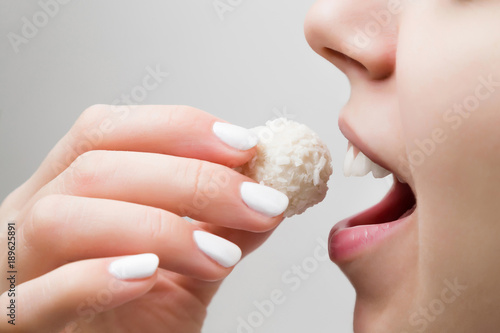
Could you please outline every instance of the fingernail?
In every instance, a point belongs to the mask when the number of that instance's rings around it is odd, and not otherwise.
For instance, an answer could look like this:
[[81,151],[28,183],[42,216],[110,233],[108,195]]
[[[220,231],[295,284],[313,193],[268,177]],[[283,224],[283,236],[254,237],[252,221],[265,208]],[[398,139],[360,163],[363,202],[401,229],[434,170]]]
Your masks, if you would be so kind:
[[218,263],[226,268],[234,266],[240,259],[242,254],[241,249],[235,244],[225,239],[210,233],[198,230],[195,230],[193,234],[195,242],[201,251],[203,252]]
[[147,254],[142,254],[124,257],[114,261],[109,265],[108,270],[113,276],[119,279],[125,280],[126,279],[137,279],[146,278],[152,276],[156,272],[159,263],[159,259],[157,255],[150,253],[145,253]]
[[272,217],[279,215],[285,211],[288,206],[289,200],[287,196],[283,193],[270,187],[261,184],[249,182],[242,182],[240,190],[242,199],[249,207],[267,216]]
[[213,131],[216,135],[220,139],[225,143],[234,148],[241,150],[247,150],[255,146],[258,142],[258,137],[252,132],[245,128],[227,123],[215,122],[213,126]]

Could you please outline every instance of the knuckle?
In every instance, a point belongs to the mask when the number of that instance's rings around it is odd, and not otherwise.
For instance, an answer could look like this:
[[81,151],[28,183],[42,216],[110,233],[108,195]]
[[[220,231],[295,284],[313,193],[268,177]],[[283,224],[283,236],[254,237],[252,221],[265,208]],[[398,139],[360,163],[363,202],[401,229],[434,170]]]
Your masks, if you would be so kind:
[[207,114],[201,110],[191,106],[185,105],[175,105],[170,108],[169,115],[169,124],[180,126],[178,125],[196,126],[199,121],[207,118],[202,116]]
[[48,195],[43,197],[37,201],[34,205],[32,209],[32,222],[38,226],[42,226],[55,220],[55,214],[57,209],[60,204],[61,198],[62,196],[57,194]]
[[195,113],[199,110],[189,105],[173,105],[171,109],[171,112],[175,114],[176,113],[180,114],[189,113]]
[[85,128],[90,125],[95,124],[102,116],[102,114],[108,112],[109,108],[109,106],[108,105],[100,104],[96,104],[91,106],[84,110],[78,119],[77,122],[78,125],[83,125],[81,126]]
[[206,163],[202,161],[198,160],[192,160],[189,167],[187,169],[189,173],[185,179],[191,179],[192,196],[193,206],[199,210],[205,208],[209,203],[210,196],[206,192],[209,182],[206,180],[211,178],[213,174],[213,168],[208,167]]
[[99,126],[104,115],[109,113],[110,107],[107,105],[93,105],[82,112],[82,113],[68,133],[68,139],[70,151],[78,154],[82,154],[90,150],[96,149],[102,142],[102,133],[99,132]]
[[221,196],[221,194],[228,185],[230,176],[229,169],[209,162],[193,159],[189,163],[181,172],[185,172],[182,176],[188,183],[188,188],[190,189],[190,193],[188,197],[191,201],[189,206],[193,208],[193,211],[200,212]]
[[142,223],[146,226],[151,239],[164,239],[166,233],[169,233],[168,230],[172,225],[171,220],[171,215],[167,212],[163,210],[156,208],[148,207],[144,207],[143,217],[144,216]]
[[184,105],[174,105],[169,108],[169,110],[167,113],[167,121],[166,119],[167,126],[177,126],[182,125],[183,120],[187,121],[188,118],[190,118],[186,116],[192,114],[192,108],[188,106]]
[[23,235],[24,239],[27,244],[35,244],[41,241],[45,242],[47,238],[46,237],[53,233],[56,228],[58,221],[57,215],[60,208],[63,195],[56,194],[52,194],[43,197],[36,202],[32,207],[30,217],[23,226]]
[[105,160],[106,152],[102,151],[94,151],[90,150],[78,156],[64,173],[63,182],[65,185],[65,189],[69,189],[66,185],[70,184],[70,188],[77,189],[84,189],[94,184],[101,182],[103,177],[102,169],[105,164]]
[[205,174],[207,171],[204,162],[197,160],[192,162],[192,167],[191,165],[193,176],[192,175],[193,183],[193,194],[195,197],[198,196],[202,196],[203,194],[202,187],[203,189],[203,181]]

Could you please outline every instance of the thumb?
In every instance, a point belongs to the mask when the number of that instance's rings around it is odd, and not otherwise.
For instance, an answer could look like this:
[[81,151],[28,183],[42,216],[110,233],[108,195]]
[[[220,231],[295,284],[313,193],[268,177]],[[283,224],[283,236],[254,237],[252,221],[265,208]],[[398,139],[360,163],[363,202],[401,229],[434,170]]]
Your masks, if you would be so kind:
[[33,280],[28,281],[5,292],[0,297],[0,308],[8,310],[7,319],[0,321],[0,332],[52,332],[62,330],[75,331],[78,327],[78,322],[91,323],[98,313],[110,310],[139,297],[148,292],[156,282],[159,259],[155,254],[148,253],[131,256],[108,258],[93,259],[69,263]]

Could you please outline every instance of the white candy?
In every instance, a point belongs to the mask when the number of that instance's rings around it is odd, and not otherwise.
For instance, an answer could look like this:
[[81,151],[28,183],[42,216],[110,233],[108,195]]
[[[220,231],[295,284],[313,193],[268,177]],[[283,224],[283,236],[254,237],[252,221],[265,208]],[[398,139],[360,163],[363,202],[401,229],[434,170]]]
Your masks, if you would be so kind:
[[326,195],[328,189],[327,182],[332,173],[331,156],[327,147],[314,132],[305,125],[283,118],[280,118],[266,122],[266,126],[260,126],[250,130],[258,135],[257,155],[241,168],[237,170],[260,183],[269,186],[286,194],[289,199],[289,206],[283,215],[287,217],[302,213],[308,208],[322,201]]

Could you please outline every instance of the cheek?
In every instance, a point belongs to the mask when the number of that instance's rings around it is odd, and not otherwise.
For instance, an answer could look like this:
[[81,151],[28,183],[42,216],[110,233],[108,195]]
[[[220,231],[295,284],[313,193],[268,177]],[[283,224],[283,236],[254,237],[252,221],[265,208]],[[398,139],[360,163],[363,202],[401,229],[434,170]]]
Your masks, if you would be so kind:
[[422,200],[443,202],[443,197],[450,198],[450,204],[469,199],[470,190],[488,183],[487,177],[500,178],[498,170],[500,163],[500,133],[500,43],[498,15],[500,11],[500,4],[493,8],[469,8],[451,1],[439,3],[422,0],[408,5],[401,19],[398,47],[396,76],[402,124],[408,159],[412,168],[417,191],[423,195]]
[[406,10],[401,22],[398,46],[396,78],[404,139],[408,158],[413,166],[412,174],[416,190],[418,207],[419,257],[423,279],[422,285],[433,286],[427,294],[433,296],[442,287],[435,285],[436,277],[462,276],[464,280],[472,279],[476,276],[485,276],[493,260],[485,253],[496,253],[499,249],[498,242],[500,206],[498,202],[500,191],[500,36],[496,31],[500,31],[500,2],[495,9],[470,10],[450,4],[452,0],[444,0],[438,5],[435,0],[419,0]]

